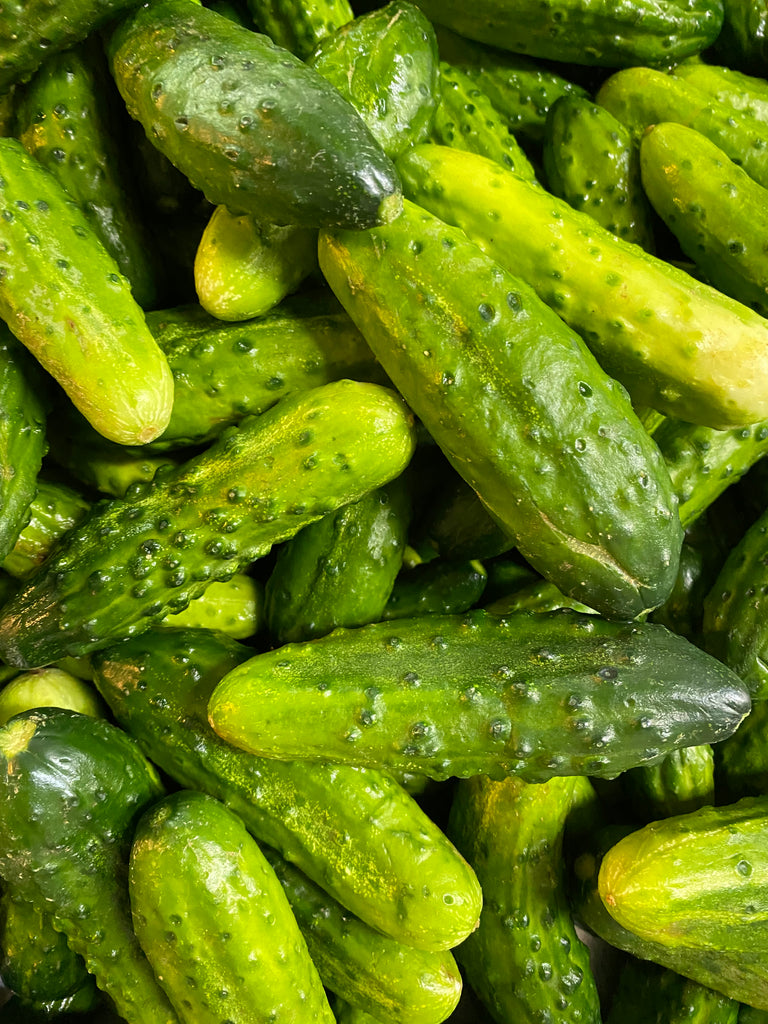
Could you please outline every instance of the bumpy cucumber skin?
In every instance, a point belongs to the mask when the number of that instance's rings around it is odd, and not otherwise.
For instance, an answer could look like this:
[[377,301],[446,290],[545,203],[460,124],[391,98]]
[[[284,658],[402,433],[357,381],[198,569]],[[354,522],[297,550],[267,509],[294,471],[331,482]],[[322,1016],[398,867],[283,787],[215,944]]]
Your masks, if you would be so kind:
[[545,1020],[578,1024],[600,1024],[599,994],[589,963],[589,952],[575,932],[568,903],[563,852],[563,830],[574,793],[575,779],[556,778],[538,786],[514,778],[499,782],[481,777],[459,782],[451,806],[448,833],[476,871],[484,892],[484,905],[478,928],[456,951],[469,983],[496,1020],[528,1024]]
[[768,415],[768,322],[751,310],[669,264],[610,234],[587,215],[485,158],[444,147],[420,145],[400,157],[399,168],[408,198],[466,231],[488,254],[514,270],[572,327],[582,335],[606,371],[630,389],[634,402],[692,422],[722,428],[753,423]]
[[421,563],[400,573],[396,579],[381,618],[387,620],[406,618],[422,614],[462,614],[480,601],[486,584],[487,573],[479,561],[455,561],[438,558],[428,563]]
[[0,614],[0,644],[8,661],[28,668],[47,663],[68,654],[80,655],[141,632],[170,612],[180,612],[214,580],[226,580],[311,522],[400,475],[414,451],[413,416],[395,392],[373,385],[342,381],[287,397],[274,409],[233,430],[200,455],[148,483],[134,485],[123,499],[99,502]]
[[195,305],[153,312],[146,317],[151,332],[168,359],[175,381],[174,403],[168,428],[152,446],[153,450],[206,442],[247,415],[263,413],[291,392],[308,389],[346,377],[384,384],[387,379],[362,336],[331,292],[313,290],[284,301],[263,317],[241,324],[223,324]]
[[715,287],[765,316],[768,312],[768,257],[763,242],[768,232],[768,189],[758,184],[717,146],[695,130],[675,123],[662,123],[648,128],[642,138],[640,156],[643,187],[656,211],[677,238],[682,249]]
[[396,217],[402,204],[399,183],[393,166],[355,111],[321,75],[266,37],[242,28],[220,15],[185,0],[164,0],[141,8],[118,25],[108,45],[113,72],[130,114],[143,125],[155,144],[214,205],[227,205],[234,213],[250,213],[273,222],[315,227],[329,225],[365,229]]
[[646,821],[690,812],[702,806],[714,804],[715,798],[714,757],[712,745],[707,744],[682,748],[669,754],[655,766],[632,769],[622,777],[622,784],[630,796],[635,811]]
[[[468,482],[530,563],[566,593],[608,616],[629,619],[664,601],[674,582],[682,535],[668,477],[654,444],[636,420],[624,390],[603,371],[580,338],[567,328],[524,281],[504,270],[457,230],[409,202],[395,223],[369,232],[321,232],[319,253],[322,272],[390,376],[456,470]],[[420,148],[479,160],[482,166],[497,166],[482,158],[438,146]]]
[[403,788],[388,774],[333,764],[319,765],[260,758],[226,744],[212,731],[207,719],[207,703],[221,677],[252,655],[253,650],[210,630],[157,630],[98,654],[94,659],[95,682],[121,726],[136,737],[148,756],[181,786],[206,792],[232,807],[257,839],[271,846],[372,928],[418,949],[443,950],[460,943],[476,924],[481,904],[481,889],[469,865]]
[[322,39],[332,35],[354,18],[354,13],[349,0],[247,0],[248,7],[259,30],[267,34],[278,45],[285,48],[305,60],[310,56]]
[[133,739],[105,721],[62,709],[40,709],[19,714],[0,730],[0,873],[20,895],[51,914],[54,928],[65,933],[71,949],[81,955],[100,988],[111,996],[120,1015],[139,1024],[177,1024],[177,1019],[158,984],[132,930],[126,881],[129,847],[139,813],[163,793],[158,776]]
[[652,253],[654,246],[651,213],[641,182],[637,148],[628,130],[605,109],[588,100],[573,96],[565,96],[556,101],[547,118],[543,154],[546,179],[549,189],[576,209],[586,212],[611,233]]
[[418,4],[433,21],[443,24],[461,35],[503,49],[562,62],[615,68],[640,64],[668,64],[704,50],[718,37],[723,21],[723,3],[697,0],[656,4],[639,0],[630,3],[607,0],[568,0],[557,4],[544,0],[477,0],[470,6],[460,0],[417,0]]
[[111,107],[109,89],[114,90],[99,49],[83,47],[55,55],[43,65],[23,92],[16,113],[16,134],[28,152],[53,174],[71,198],[80,205],[100,240],[130,283],[134,297],[140,306],[151,309],[156,299],[156,270],[152,259],[148,233],[125,167],[126,159],[114,134],[114,112]]
[[441,60],[440,71],[439,101],[432,123],[431,138],[437,143],[480,154],[494,160],[525,178],[535,180],[535,172],[525,153],[509,130],[507,120],[497,112],[490,99],[473,79],[459,68]]
[[30,514],[30,506],[36,494],[38,476],[46,446],[45,435],[46,413],[40,396],[39,385],[34,373],[35,369],[26,353],[0,320],[0,559],[5,559],[12,550]]
[[454,959],[449,951],[425,952],[406,946],[378,933],[348,913],[324,891],[274,851],[266,847],[263,852],[280,880],[324,985],[336,994],[380,1020],[398,1024],[436,1024],[448,1018],[455,1008],[462,990],[462,980]]
[[89,503],[79,494],[67,486],[38,478],[35,496],[29,506],[28,521],[19,534],[13,547],[2,562],[2,569],[18,579],[22,579],[31,574],[47,557],[62,535],[78,523],[89,509]]
[[670,970],[648,962],[625,958],[606,1024],[738,1024],[740,1004]]
[[183,789],[161,800],[140,819],[130,855],[129,886],[132,914],[137,936],[182,1024],[218,1024],[225,1019],[233,1024],[273,1024],[304,1021],[332,1024],[333,1018],[320,981],[282,887],[257,844],[237,815],[211,796]]
[[673,71],[674,76],[683,80],[711,96],[719,103],[724,103],[740,113],[753,117],[759,121],[768,123],[768,84],[764,78],[745,74],[733,68],[705,63],[701,60],[695,59],[678,64]]
[[425,137],[438,102],[438,64],[437,43],[433,27],[420,10],[406,0],[394,0],[382,7],[358,18],[324,39],[312,55],[309,63],[353,105],[387,155],[394,159],[409,146]]
[[168,424],[173,397],[173,382],[168,364],[148,330],[126,279],[120,276],[117,265],[98,240],[83,213],[52,176],[14,139],[0,139],[0,313],[15,334],[64,389],[75,405],[101,434],[121,444],[142,444],[155,438]]
[[732,734],[749,709],[748,693],[739,679],[720,663],[660,626],[611,622],[567,611],[496,618],[480,610],[461,616],[425,616],[351,630],[339,629],[326,637],[260,654],[227,674],[213,691],[208,714],[213,728],[228,742],[266,756],[331,760],[423,774],[438,779],[485,774],[497,779],[513,774],[537,783],[559,775],[586,774],[611,778],[630,767],[655,762],[676,747],[712,741]]
[[308,526],[279,548],[274,568],[265,589],[267,627],[272,641],[279,644],[322,636],[339,626],[354,627],[380,620],[402,563],[410,516],[410,498],[404,482],[398,479]]

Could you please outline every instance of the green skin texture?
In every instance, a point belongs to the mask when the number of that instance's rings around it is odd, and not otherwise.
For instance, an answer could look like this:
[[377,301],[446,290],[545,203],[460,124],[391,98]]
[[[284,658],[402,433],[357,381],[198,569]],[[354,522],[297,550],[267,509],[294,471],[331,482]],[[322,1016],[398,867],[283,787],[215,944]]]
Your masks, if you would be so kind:
[[460,561],[438,558],[428,563],[421,563],[408,570],[403,570],[396,579],[381,618],[388,621],[425,614],[462,614],[480,601],[487,581],[487,572],[479,561]]
[[[320,265],[327,280],[396,385],[449,460],[533,566],[565,592],[610,617],[630,619],[664,601],[674,581],[682,536],[669,481],[656,449],[635,418],[624,390],[605,374],[580,338],[561,321],[522,279],[511,275],[462,233],[409,202],[396,223],[368,232],[320,233]],[[478,160],[484,168],[490,161],[443,147],[418,147]]]
[[455,961],[449,951],[425,952],[405,945],[380,934],[350,914],[324,891],[273,851],[265,847],[264,853],[282,885],[324,985],[333,992],[374,1017],[389,1024],[438,1024],[448,1018],[458,1002],[462,989],[462,979]]
[[723,150],[729,158],[742,167],[758,183],[768,188],[768,126],[721,103],[686,81],[650,68],[632,67],[615,73],[604,82],[596,96],[596,102],[608,110],[639,138],[650,124],[672,122],[685,125],[699,132]]
[[768,699],[768,620],[766,616],[768,577],[768,512],[764,512],[750,527],[728,557],[704,602],[704,647],[738,673],[748,687],[755,700]]
[[5,725],[12,716],[26,710],[43,707],[64,708],[94,717],[104,717],[105,707],[91,684],[56,666],[47,666],[46,668],[18,674],[0,688],[0,725]]
[[768,84],[764,78],[746,74],[728,67],[709,64],[697,59],[680,64],[674,68],[674,77],[685,81],[709,95],[719,103],[724,103],[740,113],[750,116],[761,122],[768,123]]
[[723,429],[755,422],[768,415],[768,323],[755,312],[686,274],[681,270],[610,234],[589,216],[485,158],[444,147],[417,146],[401,158],[398,165],[408,198],[462,229],[491,256],[523,278],[587,343],[605,370],[628,388],[635,402],[692,422]]
[[126,166],[127,161],[114,134],[114,116],[110,100],[113,87],[99,50],[80,48],[52,56],[36,74],[23,93],[16,112],[16,134],[28,152],[53,174],[71,198],[81,206],[98,238],[116,262],[122,275],[128,278],[135,299],[143,308],[151,308],[156,300],[155,269],[151,256],[148,232]]
[[768,792],[768,702],[761,701],[755,703],[749,716],[734,734],[715,748],[718,785],[730,800],[737,800],[745,796],[759,796]]
[[22,579],[31,574],[47,557],[62,535],[78,523],[91,506],[83,497],[67,486],[39,478],[35,495],[28,508],[28,521],[19,534],[13,547],[2,562],[2,569],[18,579]]
[[326,37],[335,33],[354,18],[354,12],[348,0],[247,0],[247,5],[259,30],[265,33],[278,45],[285,48],[304,60],[308,59],[320,42]]
[[764,240],[768,231],[768,189],[758,184],[717,146],[695,130],[675,123],[661,123],[647,129],[641,141],[640,159],[643,187],[654,208],[677,238],[683,251],[691,258],[707,280],[724,293],[751,307],[764,316],[768,313],[768,255],[765,251]]
[[481,777],[459,782],[451,806],[448,833],[476,870],[485,895],[479,927],[456,952],[469,983],[498,1023],[535,1024],[546,1019],[561,1024],[600,1024],[600,1008],[597,987],[589,965],[589,952],[575,932],[567,896],[563,850],[563,830],[578,780],[559,778],[534,786],[517,779],[494,781]]
[[652,252],[654,247],[650,208],[643,192],[637,148],[628,130],[607,111],[586,99],[567,95],[558,100],[551,109],[547,119],[543,155],[546,178],[550,191],[577,209],[587,213],[612,234]]
[[385,487],[377,490],[310,525],[280,547],[274,568],[266,584],[265,595],[267,627],[272,643],[279,644],[322,636],[338,626],[355,627],[380,620],[402,563],[411,511],[408,491],[402,478]]
[[548,612],[563,608],[570,608],[588,615],[597,613],[586,605],[567,597],[551,582],[539,579],[531,580],[526,576],[512,592],[497,598],[485,606],[488,612],[497,616],[503,616],[521,611]]
[[489,559],[509,551],[514,546],[514,540],[491,516],[472,487],[451,469],[450,477],[439,481],[437,487],[428,495],[428,505],[419,520],[419,534],[425,537],[441,557],[453,559]]
[[632,959],[624,962],[606,1024],[738,1024],[740,1004],[672,971],[647,962]]
[[530,180],[535,180],[535,172],[525,153],[509,130],[507,119],[497,111],[490,99],[476,82],[459,68],[440,61],[440,101],[433,119],[431,134],[431,141],[482,155]]
[[383,384],[387,379],[358,330],[330,291],[311,291],[284,301],[265,316],[242,324],[225,324],[204,312],[198,305],[150,313],[146,319],[155,339],[168,358],[175,381],[175,397],[169,425],[152,449],[204,443],[247,415],[263,413],[291,392],[304,390],[346,377]]
[[223,801],[240,816],[256,839],[269,845],[372,928],[410,947],[440,951],[458,944],[473,929],[480,911],[481,891],[473,872],[440,830],[389,774],[331,764],[286,763],[249,754],[221,741],[207,722],[207,704],[215,686],[226,673],[251,656],[253,650],[211,631],[167,630],[149,633],[99,654],[94,660],[95,683],[121,726],[135,736],[149,757],[181,786],[201,790]]
[[129,874],[130,901],[136,933],[182,1024],[290,1024],[311,1020],[323,1024],[333,1024],[333,1018],[318,975],[280,883],[257,844],[236,814],[211,796],[183,789],[161,800],[140,819],[131,851]]
[[425,616],[351,630],[339,629],[324,638],[259,654],[223,677],[209,702],[209,719],[216,733],[232,744],[266,756],[340,762],[422,774],[437,779],[485,774],[497,779],[513,774],[535,783],[557,776],[585,774],[610,778],[633,766],[652,764],[677,747],[713,741],[731,734],[749,711],[748,695],[740,680],[717,661],[661,627],[643,624],[614,623],[564,610],[545,615],[522,613],[500,619],[478,610],[463,616]]
[[412,416],[396,393],[376,385],[341,381],[287,397],[270,411],[229,432],[200,455],[142,485],[134,485],[123,499],[99,502],[0,613],[0,649],[7,662],[33,668],[68,654],[78,656],[141,632],[171,612],[181,611],[212,582],[226,580],[309,523],[397,477],[407,464],[414,448]]
[[184,611],[166,616],[158,625],[164,628],[202,628],[220,631],[235,639],[248,639],[259,631],[263,623],[263,587],[258,581],[242,573],[238,573],[229,580],[211,584],[202,596],[192,601]]
[[754,0],[724,0],[725,18],[721,36],[717,41],[718,51],[724,62],[730,66],[759,75],[763,73],[768,52],[768,12],[763,4]]
[[283,299],[298,288],[302,282],[317,267],[317,230],[293,226],[261,225],[252,216],[235,216],[223,205],[215,209],[204,231],[196,252],[194,267],[195,288],[201,306],[210,314],[220,320],[237,322],[265,315]]
[[682,748],[669,754],[655,766],[632,769],[622,776],[622,785],[629,795],[633,808],[640,818],[648,821],[689,812],[715,801],[714,753],[711,744],[704,744]]
[[147,328],[141,311],[112,257],[106,252],[79,206],[67,196],[58,182],[15,139],[0,139],[0,313],[16,336],[59,383],[75,405],[101,434],[121,444],[143,444],[159,435],[168,423],[173,399],[173,380],[166,360]]
[[28,518],[31,504],[36,494],[38,476],[45,448],[45,432],[46,414],[39,395],[39,382],[32,372],[34,368],[24,351],[0,320],[0,559],[4,559],[10,554]]
[[309,63],[343,95],[357,111],[387,155],[394,159],[407,148],[425,137],[438,102],[438,65],[437,42],[432,25],[417,8],[406,0],[393,0],[381,8],[361,16],[325,38],[312,55]]
[[506,50],[567,63],[615,67],[642,64],[667,64],[701,52],[717,39],[723,20],[722,3],[699,0],[658,4],[645,0],[561,0],[557,4],[547,0],[477,0],[469,6],[461,0],[416,0],[430,19],[472,39]]
[[133,932],[128,901],[127,874],[130,843],[139,813],[161,796],[162,788],[157,773],[131,738],[105,721],[62,709],[37,709],[18,715],[0,730],[0,873],[19,895],[51,915],[55,929],[65,932],[71,950],[81,955],[100,988],[113,998],[118,1014],[137,1024],[177,1024],[177,1017],[169,1005]]
[[162,0],[139,10],[118,25],[108,44],[114,77],[131,116],[140,122],[158,149],[215,205],[227,205],[234,213],[250,213],[272,222],[314,227],[329,225],[366,229],[398,215],[402,202],[396,171],[356,112],[320,74],[263,35],[257,34],[187,0]]

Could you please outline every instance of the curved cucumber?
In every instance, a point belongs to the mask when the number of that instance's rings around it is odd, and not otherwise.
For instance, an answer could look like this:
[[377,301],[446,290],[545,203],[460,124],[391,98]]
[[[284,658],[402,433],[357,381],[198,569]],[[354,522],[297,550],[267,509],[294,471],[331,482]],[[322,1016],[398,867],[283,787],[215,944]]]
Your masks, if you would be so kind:
[[[409,202],[395,223],[368,232],[320,233],[320,265],[327,280],[398,388],[447,457],[532,565],[565,592],[608,616],[630,619],[664,601],[674,581],[682,536],[669,481],[655,446],[636,419],[623,389],[603,371],[586,346],[522,279],[509,273],[458,230]],[[409,152],[447,153],[496,167],[485,159],[443,147],[424,147]],[[520,177],[497,168],[522,186]]]
[[264,855],[235,813],[209,795],[181,790],[159,801],[139,821],[130,856],[129,883],[131,907],[138,939],[183,1024],[218,1024],[225,1019],[233,1024],[269,1024],[280,1019],[330,1024],[334,1021],[318,975],[281,886]]
[[319,73],[265,36],[247,30],[215,12],[184,0],[162,0],[140,8],[117,26],[108,45],[113,72],[130,114],[143,125],[155,144],[215,205],[226,205],[235,213],[250,213],[273,222],[315,227],[330,225],[364,229],[397,217],[402,203],[396,171],[356,112]]
[[320,42],[329,35],[333,36],[343,26],[353,19],[354,13],[348,0],[247,0],[247,5],[259,30],[266,33],[276,44],[289,50],[305,61]]
[[38,478],[36,493],[28,509],[29,520],[19,534],[13,547],[2,562],[2,569],[18,579],[26,578],[46,559],[55,545],[66,532],[78,523],[89,509],[89,503],[78,493],[64,485]]
[[527,781],[545,781],[553,776],[579,774],[612,777],[632,766],[657,761],[672,749],[723,738],[734,731],[750,707],[742,681],[719,662],[659,626],[610,622],[565,611],[541,615],[521,613],[501,619],[478,610],[463,616],[426,616],[371,625],[354,630],[339,629],[326,637],[260,654],[228,673],[217,686],[208,705],[212,727],[230,743],[271,757],[337,761],[429,775],[438,779],[484,774],[498,779],[515,773]]
[[119,275],[117,266],[98,240],[84,214],[56,180],[15,140],[0,138],[0,316],[49,373],[60,383],[75,405],[101,434],[121,444],[142,444],[159,435],[168,423],[173,397],[173,380],[166,360],[146,327],[141,309],[132,297],[127,280]]
[[400,159],[399,167],[408,197],[467,232],[487,253],[527,281],[572,328],[581,333],[605,370],[629,388],[635,402],[690,421],[721,428],[755,422],[768,415],[768,322],[753,311],[600,227],[592,218],[485,158],[444,147],[416,146]]
[[414,441],[411,414],[396,393],[378,386],[342,381],[288,397],[272,410],[232,431],[197,457],[143,485],[135,485],[124,498],[97,503],[54,554],[0,611],[0,645],[10,661],[29,668],[69,655],[81,655],[144,630],[171,612],[181,611],[212,582],[226,580],[313,521],[398,476],[412,456]]

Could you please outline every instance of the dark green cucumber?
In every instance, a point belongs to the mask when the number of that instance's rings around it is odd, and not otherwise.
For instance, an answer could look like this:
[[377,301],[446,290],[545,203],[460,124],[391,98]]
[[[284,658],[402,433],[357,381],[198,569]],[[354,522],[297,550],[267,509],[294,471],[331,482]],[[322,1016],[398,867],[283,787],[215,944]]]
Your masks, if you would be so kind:
[[127,872],[130,844],[138,815],[163,793],[158,775],[131,738],[108,722],[63,709],[40,709],[19,714],[0,730],[0,873],[19,895],[51,914],[55,929],[65,932],[70,949],[81,955],[100,988],[112,998],[118,1013],[137,1024],[177,1024],[177,1018],[166,999],[133,932],[128,901]]
[[622,784],[629,796],[633,809],[640,818],[649,821],[692,811],[702,806],[714,804],[715,798],[714,756],[712,747],[709,743],[696,746],[684,747],[667,755],[664,759],[654,766],[631,769],[622,776]]
[[[395,223],[367,232],[320,232],[320,264],[324,275],[392,379],[451,463],[533,566],[565,592],[608,616],[629,619],[664,601],[674,581],[682,536],[669,481],[655,445],[637,422],[624,390],[602,370],[586,346],[520,277],[510,274],[459,231],[409,201]],[[478,156],[443,147],[422,146],[410,151],[446,152],[491,166],[528,188],[518,176]]]
[[724,794],[726,799],[735,801],[745,796],[759,796],[768,792],[768,701],[755,702],[749,715],[733,735],[715,748],[716,778],[719,795]]
[[483,888],[484,904],[478,928],[456,951],[467,979],[496,1021],[529,1024],[544,1020],[598,1024],[601,1019],[597,986],[590,967],[588,950],[576,934],[568,903],[563,852],[563,831],[576,786],[582,780],[557,778],[536,786],[514,778],[499,782],[479,777],[459,782],[451,806],[448,834],[474,867]]
[[569,608],[588,615],[597,613],[592,608],[564,595],[551,581],[524,576],[512,590],[485,605],[486,610],[493,615],[504,616],[521,611],[528,611],[540,613],[554,611],[558,609]]
[[333,992],[378,1019],[397,1024],[438,1024],[449,1016],[457,1004],[462,988],[462,978],[450,951],[427,952],[415,949],[382,935],[348,913],[342,906],[274,851],[264,847],[264,853],[282,885],[324,985]]
[[173,398],[173,382],[166,360],[148,330],[126,279],[119,275],[117,264],[102,246],[81,209],[46,170],[15,139],[0,139],[0,312],[13,332],[61,385],[75,405],[99,432],[118,443],[142,444],[156,437],[167,426]]
[[462,614],[480,601],[486,584],[487,574],[482,564],[477,561],[456,561],[438,558],[427,563],[423,562],[410,568],[404,569],[398,574],[381,618],[385,620],[407,618],[423,614]]
[[303,1020],[331,1024],[334,1020],[319,978],[282,887],[257,844],[235,813],[211,796],[183,789],[159,801],[140,819],[130,854],[129,885],[131,908],[137,936],[182,1024],[266,1024]]
[[738,1024],[768,1024],[768,1010],[762,1010],[756,1009],[745,1004],[742,1004],[738,1018]]
[[439,477],[434,488],[425,500],[426,507],[418,521],[417,527],[418,537],[435,549],[438,555],[451,559],[488,559],[509,551],[514,545],[513,539],[489,513],[474,490],[461,476],[448,466],[449,474]]
[[266,37],[234,24],[221,15],[184,0],[164,0],[139,9],[119,24],[108,43],[114,76],[131,115],[142,124],[156,146],[216,205],[226,204],[234,213],[251,213],[269,221],[315,227],[330,225],[363,229],[390,220],[400,212],[401,198],[396,171],[356,112],[318,72]]
[[46,447],[45,431],[46,413],[40,392],[40,381],[36,375],[35,366],[4,324],[0,320],[0,560],[5,559],[11,552],[30,515],[30,506],[36,494],[38,477]]
[[267,582],[265,591],[266,621],[271,640],[278,644],[322,636],[338,626],[355,627],[380,620],[402,563],[410,515],[410,497],[402,477],[392,483],[378,489],[308,526],[279,548],[274,568]]
[[677,268],[612,235],[585,214],[484,157],[444,147],[418,145],[398,161],[407,197],[461,228],[491,256],[528,282],[574,330],[580,332],[607,372],[629,388],[635,402],[687,420],[719,428],[749,424],[768,415],[768,320]]
[[717,41],[717,53],[729,66],[749,71],[756,75],[763,75],[768,54],[768,14],[761,0],[724,0],[725,17],[722,32]]
[[227,742],[272,757],[330,760],[423,774],[438,779],[484,774],[498,779],[513,774],[534,782],[561,775],[586,774],[612,778],[628,768],[657,761],[674,748],[722,739],[733,732],[750,708],[743,683],[722,664],[660,626],[610,622],[564,610],[544,615],[521,613],[501,619],[476,610],[464,616],[428,616],[370,625],[356,630],[339,629],[324,638],[259,654],[227,674],[215,689],[208,708],[212,726]]
[[240,324],[224,324],[195,306],[152,312],[146,317],[149,327],[168,360],[175,380],[175,398],[170,422],[160,440],[152,444],[154,449],[209,442],[226,427],[248,415],[263,413],[290,392],[304,390],[345,377],[384,384],[386,378],[371,350],[347,314],[329,290],[311,290],[286,300],[265,316]]
[[690,84],[711,96],[715,100],[759,121],[768,123],[768,85],[765,78],[746,74],[728,67],[710,64],[698,59],[694,59],[677,65],[673,71],[674,76]]
[[53,174],[71,198],[81,206],[96,234],[129,282],[136,301],[144,308],[152,308],[156,300],[156,271],[147,227],[143,221],[138,199],[115,128],[115,111],[110,89],[114,90],[101,50],[96,45],[53,55],[38,71],[23,93],[16,112],[16,134],[29,153]]
[[650,252],[654,247],[651,213],[641,182],[637,147],[629,131],[605,109],[585,98],[565,95],[554,103],[547,118],[543,154],[547,184],[551,192],[568,202],[574,208],[586,212],[611,233],[625,240],[639,245]]
[[15,89],[12,87],[6,91],[0,90],[0,137],[8,137],[14,134],[14,126]]
[[89,503],[78,493],[65,485],[38,478],[36,492],[29,506],[27,522],[17,537],[14,545],[2,562],[2,569],[18,579],[22,579],[29,575],[47,558],[54,546],[66,532],[77,524],[89,509]]
[[277,44],[306,60],[324,38],[334,34],[355,16],[349,0],[247,0],[248,7],[260,31],[264,32]]
[[207,703],[221,676],[252,655],[252,649],[207,630],[156,630],[112,648],[94,658],[96,684],[120,725],[134,735],[149,757],[182,787],[198,789],[222,800],[240,816],[257,839],[269,845],[370,926],[410,946],[434,950],[446,949],[461,941],[475,926],[481,903],[481,891],[472,870],[429,817],[389,774],[332,764],[314,765],[255,757],[222,741],[212,730],[207,719]]
[[643,186],[654,208],[677,238],[683,251],[692,259],[705,278],[721,291],[756,310],[764,316],[768,313],[768,255],[765,251],[764,241],[768,228],[768,189],[758,184],[717,146],[694,129],[669,122],[649,126],[642,138],[640,156]]
[[439,99],[438,86],[439,77],[437,43],[433,27],[420,10],[407,0],[393,0],[382,7],[361,16],[324,38],[308,62],[341,93],[355,108],[387,155],[394,159],[409,146],[425,137]]
[[606,1024],[738,1024],[740,1003],[686,978],[671,970],[632,958],[624,960]]
[[171,612],[179,612],[216,580],[226,580],[316,519],[399,476],[413,453],[412,415],[394,392],[376,385],[341,381],[287,397],[270,411],[225,434],[206,451],[173,470],[159,474],[148,484],[135,484],[123,499],[98,502],[42,567],[0,611],[0,646],[9,662],[32,668],[69,654],[81,655],[145,630]]
[[533,180],[536,176],[533,166],[509,129],[506,118],[498,112],[479,84],[461,69],[441,60],[440,73],[439,102],[432,122],[431,139],[437,143],[480,154],[498,162],[526,178]]
[[506,50],[565,63],[604,66],[613,68],[642,64],[668,64],[700,52],[714,42],[722,28],[723,10],[721,1],[675,0],[662,4],[639,0],[631,5],[616,4],[608,0],[561,0],[557,3],[546,0],[476,0],[471,6],[460,0],[417,0],[418,4],[431,19],[464,36]]

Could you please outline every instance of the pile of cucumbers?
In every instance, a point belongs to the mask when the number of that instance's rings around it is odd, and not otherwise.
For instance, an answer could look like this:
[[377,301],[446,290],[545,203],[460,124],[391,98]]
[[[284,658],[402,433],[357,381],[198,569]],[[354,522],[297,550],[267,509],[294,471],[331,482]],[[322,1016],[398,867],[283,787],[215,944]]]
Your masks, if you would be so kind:
[[3,1021],[117,1024],[767,1024],[768,1004],[768,53],[768,18],[758,0],[360,0],[8,0],[0,5],[0,1015]]

